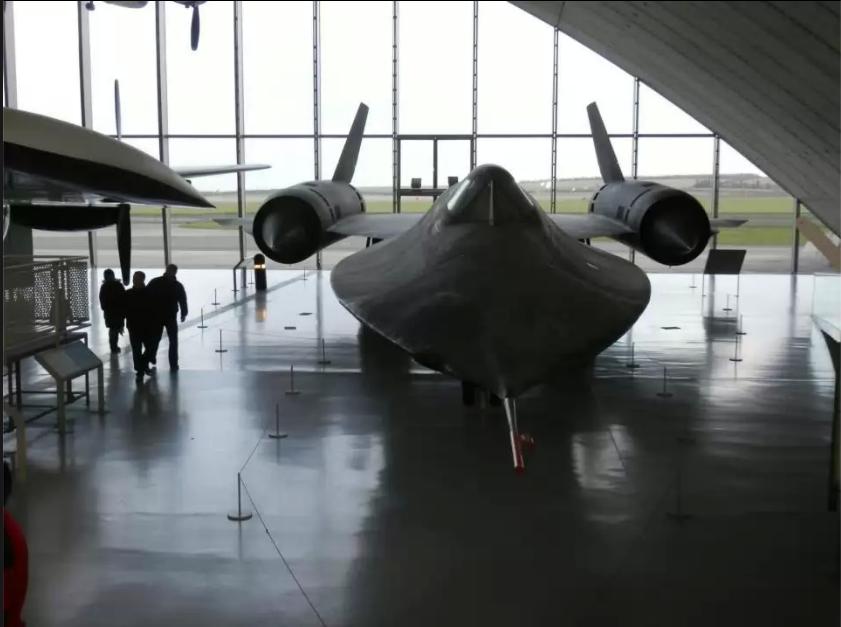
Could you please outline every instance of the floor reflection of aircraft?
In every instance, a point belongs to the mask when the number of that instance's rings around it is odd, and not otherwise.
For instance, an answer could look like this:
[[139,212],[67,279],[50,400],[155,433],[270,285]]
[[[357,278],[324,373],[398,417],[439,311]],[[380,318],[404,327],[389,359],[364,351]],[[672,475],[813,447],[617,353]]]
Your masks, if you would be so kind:
[[134,147],[88,129],[34,113],[3,108],[4,178],[4,238],[10,221],[29,228],[58,231],[86,231],[116,225],[118,248],[123,281],[128,284],[130,268],[131,234],[128,203],[214,207],[184,177],[204,176],[266,168],[270,166],[245,164],[173,169]]
[[651,182],[624,179],[595,103],[588,110],[598,161],[605,184],[593,195],[587,215],[546,214],[503,167],[482,164],[440,196],[426,214],[366,214],[364,199],[351,184],[368,109],[361,104],[332,180],[308,182],[279,191],[267,199],[254,217],[253,234],[260,249],[271,259],[286,264],[297,263],[345,236],[361,236],[384,241],[343,259],[333,270],[330,281],[339,300],[357,319],[409,353],[418,363],[460,379],[467,390],[478,388],[504,399],[515,469],[523,470],[522,440],[518,431],[516,398],[531,387],[551,379],[561,369],[588,363],[627,331],[647,306],[650,294],[649,277],[633,263],[579,242],[601,236],[616,238],[664,265],[687,264],[704,250],[715,226],[737,226],[735,221],[711,223],[702,205],[688,193]]

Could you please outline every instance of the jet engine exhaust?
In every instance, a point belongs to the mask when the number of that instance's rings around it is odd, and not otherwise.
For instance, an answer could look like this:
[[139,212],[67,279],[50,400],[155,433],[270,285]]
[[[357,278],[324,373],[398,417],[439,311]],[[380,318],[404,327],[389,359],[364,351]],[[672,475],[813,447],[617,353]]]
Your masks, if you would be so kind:
[[319,250],[319,242],[321,238],[321,227],[317,214],[305,201],[294,197],[274,197],[262,206],[255,217],[253,231],[255,241],[262,252],[271,259],[277,262],[287,264],[297,263],[304,260]]
[[709,220],[702,206],[691,196],[681,193],[663,198],[650,207],[643,217],[640,227],[640,239],[643,252],[657,262],[672,266],[681,265],[694,260],[705,248],[711,233]]

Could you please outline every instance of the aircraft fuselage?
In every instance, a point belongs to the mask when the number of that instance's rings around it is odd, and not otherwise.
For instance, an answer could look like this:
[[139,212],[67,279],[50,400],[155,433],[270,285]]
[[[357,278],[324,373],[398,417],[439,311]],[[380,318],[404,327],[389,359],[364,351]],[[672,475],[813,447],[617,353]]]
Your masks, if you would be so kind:
[[645,273],[625,260],[580,243],[549,220],[532,197],[526,194],[504,168],[483,164],[438,199],[422,220],[405,233],[342,260],[332,272],[332,285],[340,301],[355,317],[411,354],[418,362],[504,397],[515,397],[570,365],[586,363],[624,334],[643,312],[650,298],[650,284]]

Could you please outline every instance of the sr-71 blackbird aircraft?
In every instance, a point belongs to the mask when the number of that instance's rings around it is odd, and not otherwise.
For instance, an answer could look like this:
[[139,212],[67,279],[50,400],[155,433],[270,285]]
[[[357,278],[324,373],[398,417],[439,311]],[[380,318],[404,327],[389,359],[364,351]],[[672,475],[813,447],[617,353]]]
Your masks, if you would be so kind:
[[331,283],[340,303],[365,325],[408,352],[418,363],[460,379],[466,392],[478,387],[503,399],[508,422],[514,469],[523,471],[522,441],[517,426],[517,397],[535,385],[549,380],[561,369],[586,363],[626,333],[649,303],[650,285],[647,275],[634,264],[578,241],[608,235],[666,265],[682,265],[696,258],[705,248],[715,226],[739,226],[740,220],[711,223],[702,205],[688,193],[651,182],[624,180],[596,104],[588,105],[588,115],[604,185],[593,195],[587,215],[546,214],[505,169],[496,165],[481,165],[439,197],[425,214],[366,214],[364,199],[351,184],[368,109],[364,104],[359,108],[332,180],[307,182],[279,191],[267,199],[254,218],[253,235],[260,250],[278,263],[297,263],[345,236],[361,236],[384,241],[345,258],[332,270]]
[[184,178],[268,168],[270,166],[245,164],[187,168],[174,170],[138,149],[91,130],[48,117],[20,110],[3,108],[4,197],[4,239],[9,221],[29,228],[60,231],[86,231],[116,225],[118,247],[123,283],[129,283],[131,244],[130,203],[214,207]]

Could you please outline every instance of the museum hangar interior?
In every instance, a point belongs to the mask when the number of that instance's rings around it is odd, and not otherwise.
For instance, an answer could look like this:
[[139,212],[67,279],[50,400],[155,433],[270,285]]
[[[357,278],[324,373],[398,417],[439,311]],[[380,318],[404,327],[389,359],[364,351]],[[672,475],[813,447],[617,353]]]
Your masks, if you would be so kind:
[[[26,539],[28,571],[21,618],[30,625],[576,625],[839,624],[839,343],[841,339],[838,2],[262,2],[66,1],[4,3],[4,457],[14,477],[6,508]],[[20,550],[3,574],[20,573]],[[4,622],[16,624],[5,590]]]

